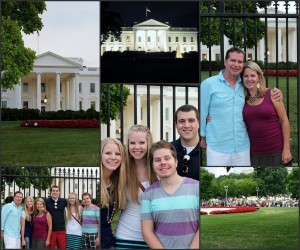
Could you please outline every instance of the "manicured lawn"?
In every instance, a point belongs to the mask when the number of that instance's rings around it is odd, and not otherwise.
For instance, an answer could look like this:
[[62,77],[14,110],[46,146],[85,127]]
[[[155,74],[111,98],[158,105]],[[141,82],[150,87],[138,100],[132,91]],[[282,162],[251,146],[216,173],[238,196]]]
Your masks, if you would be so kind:
[[201,222],[201,249],[299,249],[299,241],[298,237],[299,233],[299,212],[298,208],[283,208],[277,207],[275,208],[261,208],[256,212],[236,214],[208,215],[202,215],[200,220]]
[[20,122],[16,121],[1,121],[1,164],[4,166],[99,166],[99,157],[100,133],[99,129],[78,129],[38,128],[20,127]]

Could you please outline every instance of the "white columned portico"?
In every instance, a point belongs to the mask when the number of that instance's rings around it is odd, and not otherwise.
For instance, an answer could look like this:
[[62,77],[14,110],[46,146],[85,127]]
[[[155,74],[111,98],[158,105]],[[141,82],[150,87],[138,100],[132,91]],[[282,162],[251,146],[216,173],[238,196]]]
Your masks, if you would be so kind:
[[70,83],[68,80],[66,83],[66,110],[69,110],[70,108],[70,102],[69,104],[70,100]]
[[15,100],[15,108],[20,109],[22,108],[21,103],[21,102],[21,78],[19,84],[14,85],[14,89],[16,97]]
[[60,109],[60,73],[56,73],[56,96],[55,107],[55,111],[61,110]]
[[39,71],[37,74],[37,88],[36,107],[39,110],[41,110],[41,74]]
[[79,75],[77,72],[75,75],[75,109],[76,111],[79,110]]

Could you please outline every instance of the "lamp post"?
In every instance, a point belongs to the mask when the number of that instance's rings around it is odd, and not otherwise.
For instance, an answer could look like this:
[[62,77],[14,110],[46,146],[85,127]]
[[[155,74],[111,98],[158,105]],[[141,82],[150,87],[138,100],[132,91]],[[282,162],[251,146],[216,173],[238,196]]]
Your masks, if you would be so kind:
[[227,198],[228,186],[224,186],[224,188],[226,195],[226,207],[228,205]]
[[257,193],[257,199],[258,201],[258,196],[259,188],[257,185],[256,189]]

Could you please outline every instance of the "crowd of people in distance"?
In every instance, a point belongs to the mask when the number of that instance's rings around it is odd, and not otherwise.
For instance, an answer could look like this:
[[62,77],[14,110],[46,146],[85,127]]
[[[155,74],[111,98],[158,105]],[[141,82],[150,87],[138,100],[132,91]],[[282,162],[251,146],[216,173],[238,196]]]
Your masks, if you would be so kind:
[[284,195],[278,194],[280,195],[272,196],[266,196],[268,197],[263,196],[258,198],[254,196],[248,197],[236,198],[238,197],[229,197],[226,202],[226,198],[213,198],[206,201],[207,200],[202,200],[201,202],[201,206],[230,206],[228,207],[237,206],[246,206],[267,207],[298,207],[299,205],[299,199],[291,198],[286,195]]

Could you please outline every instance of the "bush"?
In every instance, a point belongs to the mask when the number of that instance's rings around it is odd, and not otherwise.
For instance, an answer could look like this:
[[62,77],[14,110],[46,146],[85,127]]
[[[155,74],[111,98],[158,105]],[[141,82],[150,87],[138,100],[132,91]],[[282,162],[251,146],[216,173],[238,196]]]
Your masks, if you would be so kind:
[[37,109],[16,109],[6,108],[1,110],[1,117],[2,121],[6,121],[29,120],[68,120],[91,119],[100,119],[100,112],[97,111],[93,109],[89,109],[86,111],[82,110],[78,111],[66,110],[67,111],[62,110],[56,111],[49,111],[41,112]]

